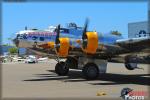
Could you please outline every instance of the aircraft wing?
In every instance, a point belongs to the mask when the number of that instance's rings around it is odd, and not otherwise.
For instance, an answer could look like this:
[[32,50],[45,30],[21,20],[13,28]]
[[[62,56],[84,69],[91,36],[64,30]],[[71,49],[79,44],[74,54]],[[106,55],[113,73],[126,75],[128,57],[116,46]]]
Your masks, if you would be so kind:
[[[137,38],[125,39],[121,39],[117,40],[115,44],[108,44],[98,43],[98,47],[95,53],[93,54],[87,54],[87,55],[98,58],[103,59],[107,59],[112,58],[119,57],[123,55],[123,57],[121,58],[123,58],[128,55],[130,55],[142,53],[143,56],[144,53],[147,54],[145,53],[149,54],[150,52],[150,37],[140,37],[142,38]],[[83,51],[83,53],[79,52],[76,52],[76,55],[83,55],[87,53]],[[79,49],[74,48],[75,51],[81,51],[81,49],[77,48]]]
[[54,47],[54,42],[52,40],[51,42],[47,42],[39,45],[38,46],[45,49],[53,49]]
[[137,38],[125,39],[121,39],[116,41],[116,45],[117,45],[126,50],[127,51],[131,52],[135,52],[142,51],[142,50],[150,48],[150,37],[139,37],[141,38]]

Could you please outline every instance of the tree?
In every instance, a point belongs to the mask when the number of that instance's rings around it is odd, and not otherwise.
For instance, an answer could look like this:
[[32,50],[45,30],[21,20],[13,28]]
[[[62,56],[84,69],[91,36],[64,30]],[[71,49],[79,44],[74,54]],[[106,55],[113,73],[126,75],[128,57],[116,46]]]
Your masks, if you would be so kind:
[[120,36],[123,35],[119,32],[117,31],[111,31],[111,34]]
[[13,48],[9,48],[9,52],[10,54],[14,54],[18,53],[18,48],[14,47]]

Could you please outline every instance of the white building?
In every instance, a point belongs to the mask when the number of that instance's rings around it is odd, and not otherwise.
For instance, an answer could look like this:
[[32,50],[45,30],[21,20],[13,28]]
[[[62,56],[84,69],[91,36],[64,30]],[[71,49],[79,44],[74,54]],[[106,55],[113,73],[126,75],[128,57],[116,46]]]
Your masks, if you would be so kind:
[[148,21],[137,22],[131,23],[128,24],[128,38],[142,37],[149,36],[150,36],[150,0],[149,0],[148,5]]
[[139,22],[129,23],[128,26],[128,38],[132,38],[141,37],[145,37],[150,36],[150,32],[148,32],[148,22],[146,21],[142,21],[144,22]]

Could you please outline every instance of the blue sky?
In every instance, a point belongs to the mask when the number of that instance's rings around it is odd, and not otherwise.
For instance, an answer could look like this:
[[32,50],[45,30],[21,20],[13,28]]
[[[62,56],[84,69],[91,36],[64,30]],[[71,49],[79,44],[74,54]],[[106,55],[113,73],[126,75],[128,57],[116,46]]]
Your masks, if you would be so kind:
[[64,26],[66,23],[70,22],[74,22],[80,26],[84,25],[85,18],[88,17],[90,20],[89,26],[89,30],[96,30],[99,32],[106,33],[111,31],[112,30],[117,30],[123,34],[123,37],[127,38],[128,31],[128,27],[127,24],[131,22],[146,21],[148,16],[147,11],[148,7],[147,2],[83,2],[46,2],[41,3],[43,2],[36,3],[31,2],[27,3],[3,3],[2,6],[2,43],[8,43],[10,42],[6,39],[10,37],[14,37],[14,36],[17,31],[23,30],[26,25],[30,28],[46,29],[49,25],[55,25],[60,24]]

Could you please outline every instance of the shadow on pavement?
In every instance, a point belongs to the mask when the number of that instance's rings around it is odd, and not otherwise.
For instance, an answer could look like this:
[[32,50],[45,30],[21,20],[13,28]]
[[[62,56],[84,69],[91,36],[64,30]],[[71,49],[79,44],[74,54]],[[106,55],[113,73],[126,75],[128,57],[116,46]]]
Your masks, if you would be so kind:
[[[91,79],[92,83],[88,83],[88,84],[95,85],[111,85],[126,84],[130,84],[145,85],[150,86],[150,74],[143,74],[129,75],[119,74],[111,73],[107,73],[105,74],[101,74],[96,80],[92,80]],[[36,78],[24,80],[22,81],[45,81],[56,80],[60,80],[66,82],[79,82],[90,81],[85,79],[84,80],[82,73],[82,71],[80,71],[70,70],[68,76],[59,76],[53,72],[56,72],[53,70],[46,70],[52,73],[48,74],[34,74],[34,76],[38,78],[34,79]]]

